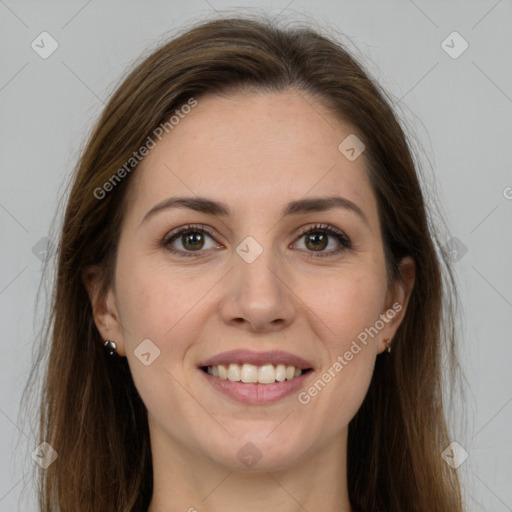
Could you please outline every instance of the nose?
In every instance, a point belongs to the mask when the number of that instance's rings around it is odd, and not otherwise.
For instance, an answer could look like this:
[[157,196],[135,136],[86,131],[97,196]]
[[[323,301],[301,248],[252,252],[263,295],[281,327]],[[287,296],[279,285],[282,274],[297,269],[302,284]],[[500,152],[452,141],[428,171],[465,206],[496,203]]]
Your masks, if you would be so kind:
[[225,323],[256,332],[275,331],[285,328],[293,322],[297,313],[297,299],[292,290],[291,279],[286,271],[286,266],[272,250],[265,250],[253,261],[249,263],[237,254],[233,256],[235,268],[227,275],[228,283],[221,307],[221,315]]

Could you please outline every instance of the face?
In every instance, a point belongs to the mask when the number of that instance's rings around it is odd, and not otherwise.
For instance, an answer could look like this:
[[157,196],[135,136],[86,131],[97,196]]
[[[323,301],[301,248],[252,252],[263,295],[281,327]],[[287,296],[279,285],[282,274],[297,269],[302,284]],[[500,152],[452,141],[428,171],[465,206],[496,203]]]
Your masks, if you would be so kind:
[[[277,94],[250,93],[227,97],[205,96],[149,153],[134,173],[133,193],[121,232],[114,285],[107,298],[108,312],[95,311],[96,322],[105,339],[115,339],[120,355],[126,356],[137,388],[147,408],[152,439],[159,444],[230,468],[247,469],[250,456],[260,458],[258,469],[284,469],[332,447],[341,437],[366,396],[377,355],[385,349],[384,338],[392,338],[404,314],[409,291],[400,287],[392,294],[388,287],[376,199],[367,177],[364,153],[351,162],[337,147],[353,131],[330,115],[314,98],[291,91]],[[183,202],[147,213],[170,198],[179,197],[197,200],[192,206]],[[198,198],[222,204],[215,212]],[[328,196],[342,198],[329,204],[319,207]]]

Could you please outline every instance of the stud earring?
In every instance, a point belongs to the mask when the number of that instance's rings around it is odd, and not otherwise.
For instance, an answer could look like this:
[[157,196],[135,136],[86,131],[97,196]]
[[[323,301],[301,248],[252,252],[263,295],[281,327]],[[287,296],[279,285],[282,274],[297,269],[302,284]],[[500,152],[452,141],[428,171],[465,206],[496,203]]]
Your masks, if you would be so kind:
[[111,340],[106,340],[104,344],[104,346],[109,353],[110,357],[111,356],[116,352],[117,346],[115,342]]

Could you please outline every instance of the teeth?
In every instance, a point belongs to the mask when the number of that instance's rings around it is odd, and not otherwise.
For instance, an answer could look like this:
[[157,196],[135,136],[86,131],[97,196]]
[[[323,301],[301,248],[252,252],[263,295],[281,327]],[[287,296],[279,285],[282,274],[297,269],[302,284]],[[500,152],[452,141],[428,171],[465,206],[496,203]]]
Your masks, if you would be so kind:
[[276,367],[276,373],[275,371],[276,377],[276,381],[282,382],[282,381],[286,380],[286,366],[282,364],[278,364]]
[[231,381],[240,381],[240,372],[241,374],[240,366],[237,364],[230,364],[228,370],[227,374],[227,378]]
[[258,371],[258,382],[263,384],[274,383],[275,381],[275,369],[273,365],[269,364],[267,365],[261,366]]
[[225,380],[228,378],[228,374],[227,369],[222,365],[217,366],[219,377],[220,378],[224,380]]
[[302,369],[282,364],[275,366],[271,364],[260,366],[245,363],[242,365],[232,363],[227,366],[223,365],[211,366],[207,367],[207,373],[215,377],[236,382],[250,383],[271,384],[276,382],[281,382],[298,377],[302,374]]
[[243,364],[241,372],[241,381],[245,383],[257,383],[258,381],[258,367],[248,364]]

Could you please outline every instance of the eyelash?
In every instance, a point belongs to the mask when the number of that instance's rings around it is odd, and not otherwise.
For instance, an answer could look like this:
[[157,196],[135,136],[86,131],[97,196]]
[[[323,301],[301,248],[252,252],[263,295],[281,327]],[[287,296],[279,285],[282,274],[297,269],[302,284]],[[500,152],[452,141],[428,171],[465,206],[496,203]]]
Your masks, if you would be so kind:
[[[324,224],[317,224],[313,226],[304,228],[299,234],[297,240],[311,233],[322,232],[333,237],[339,242],[340,246],[338,249],[329,252],[319,251],[306,251],[311,253],[311,258],[321,258],[334,256],[348,249],[352,249],[352,244],[349,238],[342,232],[331,226]],[[183,251],[170,248],[170,243],[179,238],[180,235],[190,232],[200,232],[205,233],[213,239],[214,236],[207,227],[201,224],[188,224],[177,229],[167,234],[161,242],[161,246],[166,250],[181,257],[198,257],[203,250],[193,251]]]

